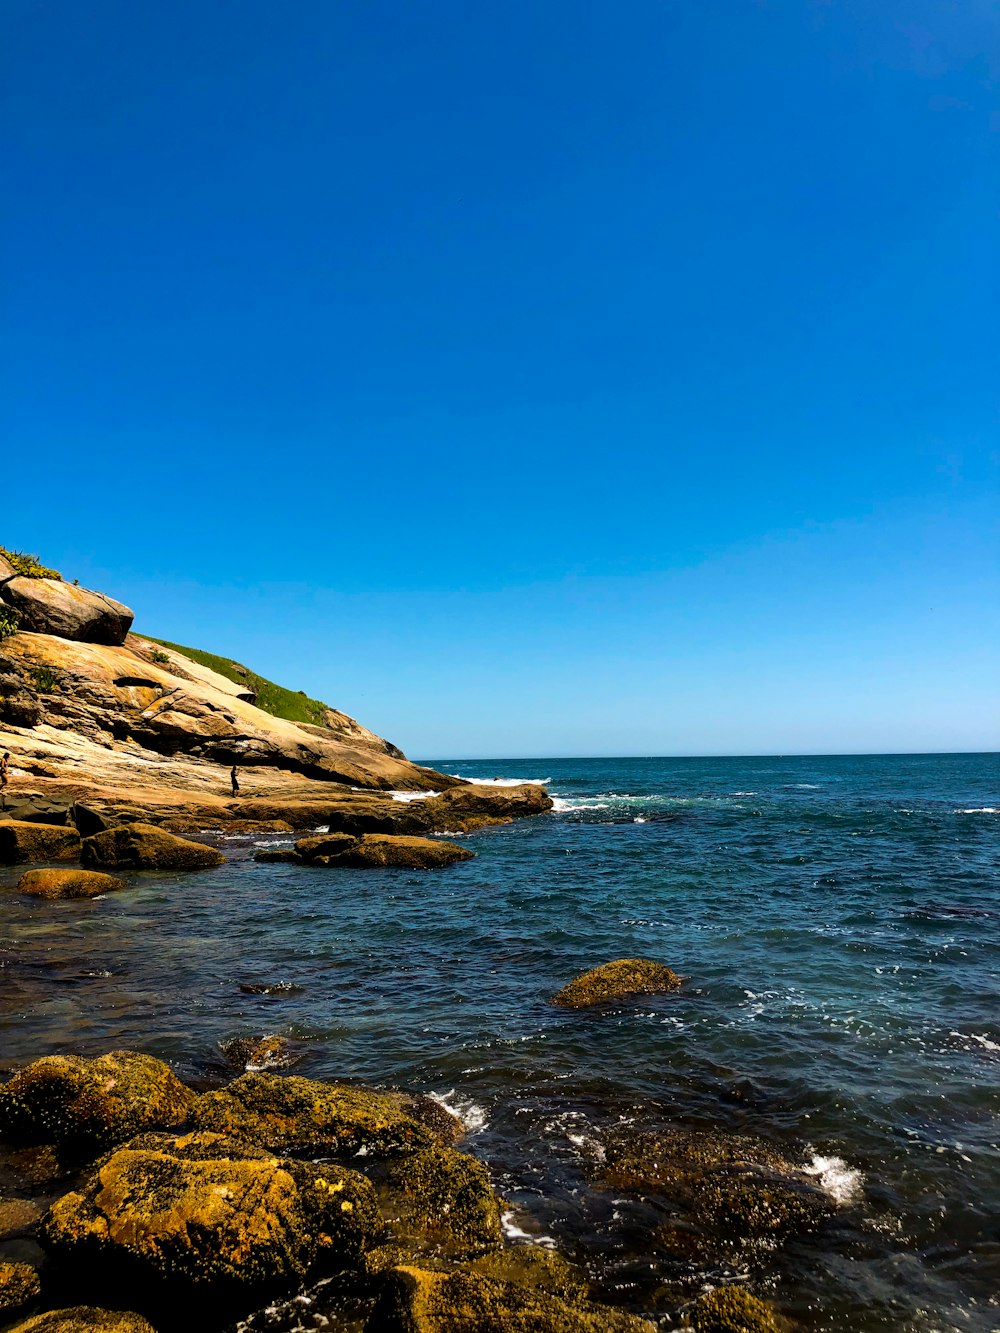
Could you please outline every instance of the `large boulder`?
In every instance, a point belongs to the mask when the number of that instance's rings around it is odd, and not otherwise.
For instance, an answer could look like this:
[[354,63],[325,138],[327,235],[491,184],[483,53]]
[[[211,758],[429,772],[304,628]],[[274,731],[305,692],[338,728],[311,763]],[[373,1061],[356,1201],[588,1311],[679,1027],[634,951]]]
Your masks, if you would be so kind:
[[215,848],[171,834],[156,826],[143,823],[132,823],[118,826],[90,836],[82,842],[81,859],[83,866],[128,869],[194,870],[215,867],[225,863],[225,857]]
[[358,836],[342,833],[327,833],[298,840],[293,849],[267,849],[256,854],[256,859],[263,861],[284,861],[315,866],[350,868],[438,868],[472,858],[474,853],[456,844],[438,839],[394,835],[377,833]]
[[18,1071],[9,1082],[0,1087],[0,1137],[19,1143],[67,1145],[79,1149],[107,1149],[149,1129],[174,1127],[184,1122],[196,1097],[165,1064],[148,1055],[126,1051],[117,1051],[92,1059],[76,1056],[55,1056],[43,1058]]
[[6,1333],[156,1333],[151,1324],[136,1313],[108,1310],[87,1306],[77,1306],[69,1308],[47,1311],[9,1329]]
[[609,1002],[635,994],[651,994],[662,993],[677,989],[684,980],[663,964],[645,959],[618,959],[593,969],[579,976],[560,990],[552,999],[555,1004],[578,1008]]
[[54,1203],[43,1225],[42,1239],[57,1259],[98,1278],[125,1274],[147,1290],[143,1302],[151,1304],[157,1292],[180,1302],[205,1294],[242,1301],[295,1288],[319,1260],[338,1269],[358,1268],[363,1250],[380,1236],[382,1224],[371,1183],[357,1172],[327,1163],[304,1163],[279,1158],[261,1148],[211,1133],[198,1132],[177,1138],[162,1134],[141,1136],[103,1160],[82,1186]]
[[717,1288],[698,1297],[686,1313],[686,1325],[697,1333],[779,1333],[780,1326],[770,1305],[738,1286],[731,1285]]
[[544,787],[534,782],[513,786],[467,783],[453,787],[419,804],[432,822],[431,827],[444,831],[470,831],[480,827],[544,813],[553,809],[553,801]]
[[10,820],[0,820],[0,864],[20,864],[33,861],[72,860],[81,854],[81,840],[75,829],[48,824]]
[[20,1262],[8,1262],[0,1260],[0,1323],[4,1322],[30,1303],[40,1294],[41,1286],[37,1270],[29,1264]]
[[105,595],[57,579],[16,576],[0,585],[0,599],[19,614],[21,631],[53,635],[66,639],[115,646],[123,644],[135,615],[127,606]]
[[73,869],[45,868],[28,870],[19,878],[18,891],[27,894],[52,899],[73,899],[90,898],[126,888],[125,880],[101,872]]
[[503,1239],[499,1203],[492,1189],[488,1171],[477,1159],[449,1148],[432,1146],[393,1160],[382,1178],[381,1207],[393,1233],[413,1252],[462,1258],[500,1245]]
[[382,1157],[430,1146],[440,1137],[436,1131],[408,1112],[398,1095],[370,1091],[353,1086],[264,1073],[247,1073],[222,1089],[200,1096],[192,1111],[192,1122],[199,1128],[246,1139],[278,1152],[307,1156],[347,1156],[363,1151],[369,1156]]
[[605,1307],[579,1302],[570,1303],[541,1289],[462,1272],[444,1272],[407,1265],[392,1269],[381,1278],[381,1292],[365,1327],[367,1333],[549,1333],[654,1333],[654,1326],[646,1320]]

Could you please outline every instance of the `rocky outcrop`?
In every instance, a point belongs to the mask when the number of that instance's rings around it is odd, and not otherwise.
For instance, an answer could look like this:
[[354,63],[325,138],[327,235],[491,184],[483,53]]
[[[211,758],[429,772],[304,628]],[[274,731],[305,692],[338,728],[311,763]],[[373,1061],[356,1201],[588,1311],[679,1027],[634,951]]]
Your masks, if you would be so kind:
[[473,1157],[446,1147],[433,1146],[413,1152],[391,1162],[382,1177],[381,1208],[395,1239],[401,1239],[411,1253],[465,1257],[502,1245],[502,1234],[499,1204],[490,1184],[489,1174],[484,1165]]
[[54,1203],[43,1225],[43,1240],[55,1256],[71,1266],[109,1275],[126,1272],[179,1302],[204,1293],[244,1301],[295,1288],[320,1258],[336,1269],[358,1267],[362,1250],[379,1236],[382,1226],[371,1183],[357,1172],[327,1163],[300,1163],[216,1134],[199,1132],[175,1138],[167,1135],[144,1135],[104,1159],[81,1187]]
[[35,823],[0,819],[0,864],[21,864],[34,861],[63,860],[72,860],[80,855],[81,841],[75,829],[42,823]]
[[173,1127],[184,1122],[196,1096],[180,1082],[168,1066],[150,1056],[129,1051],[117,1051],[92,1059],[72,1055],[45,1057],[18,1071],[0,1090],[0,1137],[16,1143],[66,1145],[79,1150],[107,1149],[149,1129]]
[[668,992],[678,988],[684,980],[666,966],[655,961],[642,959],[618,959],[593,969],[579,976],[560,990],[553,998],[553,1003],[574,1008],[587,1007],[620,999],[635,994],[655,994]]
[[109,1310],[88,1306],[77,1306],[70,1308],[48,1311],[11,1328],[7,1333],[156,1333],[152,1325],[135,1313]]
[[134,823],[119,826],[88,837],[82,842],[81,859],[84,866],[123,869],[195,870],[215,867],[225,863],[225,857],[216,849],[201,843],[188,840],[148,824]]
[[73,899],[90,898],[126,888],[126,882],[119,878],[95,871],[68,869],[33,869],[24,873],[17,882],[19,892],[34,896],[52,899]]
[[15,1262],[7,1262],[0,1260],[0,1322],[4,1322],[30,1304],[41,1293],[41,1286],[37,1270],[27,1263]]
[[237,1038],[221,1043],[221,1049],[228,1062],[240,1071],[259,1072],[287,1067],[299,1058],[291,1041],[283,1036],[274,1034],[256,1038]]
[[417,837],[371,834],[355,837],[345,834],[325,834],[298,841],[293,849],[265,849],[255,855],[259,861],[288,862],[312,866],[350,868],[398,868],[427,869],[438,868],[473,858],[474,852],[448,841]]
[[226,1087],[200,1096],[192,1111],[192,1122],[199,1128],[234,1136],[263,1145],[272,1151],[305,1156],[349,1156],[363,1151],[368,1156],[383,1157],[431,1146],[440,1135],[407,1112],[397,1097],[343,1084],[325,1083],[294,1076],[280,1076],[264,1073],[247,1073]]
[[16,576],[4,578],[0,569],[0,601],[17,612],[20,630],[95,644],[120,645],[124,642],[135,615],[129,608],[109,597],[57,579]]
[[780,1326],[770,1305],[738,1286],[725,1286],[701,1295],[687,1311],[685,1325],[698,1333],[779,1333]]
[[392,1269],[382,1277],[380,1297],[366,1325],[366,1333],[478,1333],[614,1333],[654,1333],[654,1325],[634,1316],[583,1302],[571,1304],[543,1290],[463,1272],[442,1272],[409,1265]]

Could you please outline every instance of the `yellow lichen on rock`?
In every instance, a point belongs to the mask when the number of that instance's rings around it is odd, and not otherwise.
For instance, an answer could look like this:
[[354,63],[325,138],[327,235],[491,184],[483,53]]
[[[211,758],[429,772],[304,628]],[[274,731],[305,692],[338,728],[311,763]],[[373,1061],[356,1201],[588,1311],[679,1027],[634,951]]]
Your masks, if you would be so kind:
[[402,1240],[410,1252],[455,1255],[473,1254],[502,1243],[500,1210],[486,1167],[475,1158],[446,1147],[432,1146],[414,1152],[391,1163],[386,1171],[381,1192],[382,1210],[394,1235]]
[[569,1007],[580,1008],[616,1000],[634,994],[652,994],[668,992],[679,988],[683,979],[665,965],[648,959],[620,959],[606,963],[579,976],[560,990],[553,998],[554,1003]]
[[152,1326],[137,1313],[107,1310],[88,1306],[77,1306],[62,1309],[47,1311],[9,1329],[6,1333],[156,1333]]
[[686,1314],[686,1324],[697,1333],[779,1333],[780,1325],[771,1306],[740,1287],[727,1286],[718,1288],[698,1298]]
[[95,871],[68,869],[45,868],[26,871],[20,878],[18,884],[19,892],[34,896],[52,899],[78,899],[94,897],[127,888],[126,882],[120,878]]
[[26,1263],[0,1261],[0,1323],[33,1301],[40,1293],[41,1289],[38,1273],[34,1267]]

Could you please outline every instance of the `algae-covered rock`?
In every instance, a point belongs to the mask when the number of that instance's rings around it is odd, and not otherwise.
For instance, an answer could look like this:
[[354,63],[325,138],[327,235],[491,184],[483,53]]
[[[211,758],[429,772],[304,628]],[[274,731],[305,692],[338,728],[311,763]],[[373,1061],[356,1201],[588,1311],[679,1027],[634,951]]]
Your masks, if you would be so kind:
[[286,1067],[294,1062],[297,1056],[291,1041],[283,1036],[273,1034],[255,1038],[238,1038],[221,1044],[221,1048],[228,1061],[237,1068],[250,1072],[255,1072]]
[[0,1137],[22,1143],[67,1145],[78,1149],[111,1147],[147,1129],[173,1127],[184,1122],[196,1096],[180,1082],[167,1065],[148,1055],[126,1051],[117,1051],[92,1059],[75,1056],[48,1056],[18,1071],[0,1090]]
[[778,1333],[780,1326],[770,1305],[754,1296],[741,1287],[728,1286],[718,1288],[699,1297],[686,1313],[686,1324],[697,1333]]
[[353,845],[329,859],[329,865],[357,868],[380,868],[385,867],[426,869],[439,868],[473,858],[474,853],[466,848],[444,840],[379,834],[366,834],[355,841]]
[[653,1333],[653,1325],[643,1319],[605,1307],[580,1303],[569,1303],[545,1291],[464,1272],[445,1272],[403,1265],[382,1275],[380,1295],[365,1327],[368,1333]]
[[790,1160],[761,1140],[747,1136],[714,1131],[664,1130],[636,1130],[625,1126],[609,1135],[604,1145],[605,1163],[602,1174],[605,1181],[614,1188],[666,1192],[684,1186],[709,1172],[726,1167],[759,1167],[794,1176],[797,1170]]
[[383,1177],[382,1210],[394,1235],[402,1238],[415,1252],[454,1255],[470,1254],[502,1244],[500,1209],[485,1166],[475,1158],[446,1147],[433,1146],[411,1153],[392,1162]]
[[127,888],[124,880],[101,872],[84,870],[44,868],[28,870],[19,879],[18,890],[25,894],[52,899],[74,899],[89,898]]
[[198,1132],[177,1138],[162,1134],[141,1136],[104,1159],[79,1190],[67,1194],[52,1206],[43,1225],[43,1240],[57,1258],[99,1277],[125,1273],[134,1281],[154,1283],[175,1299],[197,1291],[241,1299],[294,1288],[320,1259],[339,1269],[357,1267],[364,1247],[376,1240],[383,1228],[371,1183],[357,1172],[329,1164],[296,1162],[217,1134]]
[[74,828],[33,822],[0,819],[0,864],[21,864],[34,861],[73,860],[81,854],[81,839]]
[[32,1200],[22,1199],[0,1199],[0,1241],[29,1234],[37,1225],[43,1214],[43,1209]]
[[68,1308],[48,1311],[15,1326],[7,1333],[155,1333],[154,1327],[136,1313],[108,1310],[87,1306],[77,1306]]
[[585,1275],[574,1265],[554,1250],[531,1244],[520,1244],[483,1254],[465,1262],[463,1268],[479,1275],[501,1281],[514,1282],[527,1287],[539,1288],[571,1301],[579,1301],[586,1296],[589,1284]]
[[20,1311],[40,1294],[41,1286],[38,1273],[34,1267],[26,1263],[0,1261],[0,1323]]
[[708,1173],[696,1184],[693,1214],[703,1226],[726,1238],[745,1239],[776,1237],[813,1230],[833,1210],[830,1201],[825,1194],[807,1181],[761,1168],[746,1167],[741,1169],[723,1168]]
[[87,867],[104,867],[123,869],[176,869],[191,870],[209,868],[224,864],[225,858],[217,849],[171,834],[156,826],[143,823],[132,823],[118,826],[90,836],[83,840],[81,855],[82,864]]
[[619,959],[590,970],[569,983],[553,997],[553,1003],[576,1008],[585,1007],[615,1000],[634,994],[655,994],[676,990],[684,980],[664,964],[644,959]]
[[433,1131],[402,1110],[397,1097],[342,1084],[325,1083],[294,1076],[281,1076],[265,1073],[247,1073],[224,1088],[201,1096],[192,1110],[192,1122],[199,1128],[239,1137],[275,1151],[295,1155],[345,1156],[363,1150],[371,1156],[386,1156],[430,1146],[436,1137]]

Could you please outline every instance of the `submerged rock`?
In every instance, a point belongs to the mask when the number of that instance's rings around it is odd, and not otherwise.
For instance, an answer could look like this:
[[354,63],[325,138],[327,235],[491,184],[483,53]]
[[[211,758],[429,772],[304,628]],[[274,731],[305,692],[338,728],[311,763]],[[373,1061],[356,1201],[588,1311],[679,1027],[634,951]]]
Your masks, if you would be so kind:
[[100,1278],[125,1272],[137,1282],[149,1281],[181,1301],[198,1292],[240,1300],[294,1288],[320,1259],[339,1270],[358,1266],[363,1249],[377,1239],[383,1227],[371,1183],[357,1172],[327,1163],[304,1163],[276,1157],[262,1149],[217,1134],[198,1132],[177,1138],[161,1134],[140,1136],[105,1159],[79,1190],[67,1194],[52,1206],[43,1226],[43,1238],[55,1256]]
[[100,872],[84,870],[47,868],[29,870],[22,875],[18,883],[18,890],[26,894],[53,899],[74,899],[89,898],[127,888],[126,882],[119,878]]
[[681,985],[683,979],[663,964],[647,959],[618,959],[590,970],[569,983],[553,997],[553,1003],[576,1008],[585,1007],[619,999],[634,994],[655,994],[675,990]]
[[32,1265],[25,1263],[0,1261],[0,1323],[21,1310],[40,1295],[41,1287],[38,1273]]
[[0,1241],[29,1234],[37,1225],[43,1214],[43,1209],[32,1200],[20,1199],[2,1199],[0,1203]]
[[240,1038],[222,1043],[221,1048],[228,1061],[237,1068],[251,1072],[258,1072],[269,1069],[286,1067],[294,1062],[297,1057],[291,1042],[286,1038],[279,1035],[268,1035],[258,1038]]
[[276,1151],[296,1155],[342,1156],[363,1151],[374,1156],[386,1156],[431,1146],[437,1136],[434,1131],[403,1110],[397,1097],[342,1084],[330,1084],[293,1076],[249,1072],[222,1089],[202,1095],[193,1108],[192,1121],[198,1128],[235,1136]]
[[581,1303],[570,1303],[545,1291],[464,1272],[445,1272],[412,1266],[400,1266],[382,1277],[380,1295],[365,1327],[367,1333],[549,1333],[653,1333],[653,1325],[646,1320],[604,1307]]
[[73,860],[81,854],[81,839],[74,828],[26,821],[0,820],[0,864],[20,864],[33,861],[62,860]]
[[9,1329],[6,1333],[157,1333],[142,1316],[130,1312],[112,1311],[90,1306],[77,1306],[64,1309],[48,1311]]
[[778,1333],[780,1326],[770,1305],[738,1286],[725,1286],[700,1296],[686,1313],[686,1324],[697,1333]]
[[82,843],[81,859],[84,866],[129,869],[180,869],[191,870],[215,867],[225,863],[225,857],[217,849],[171,834],[156,826],[142,823],[131,823],[112,828],[88,837]]
[[472,858],[474,853],[456,844],[438,839],[377,833],[355,836],[344,833],[332,833],[300,839],[293,849],[265,849],[256,853],[255,859],[264,862],[289,862],[313,866],[352,868],[437,868]]
[[112,1147],[147,1129],[168,1128],[184,1122],[196,1096],[180,1082],[167,1065],[148,1055],[118,1050],[93,1059],[75,1056],[46,1057],[18,1071],[0,1090],[0,1136],[15,1142],[66,1145],[79,1149]]
[[392,1162],[383,1178],[382,1210],[394,1234],[404,1239],[407,1247],[421,1253],[446,1254],[452,1256],[473,1254],[486,1248],[499,1247],[502,1242],[500,1210],[486,1167],[475,1158],[446,1147],[433,1146],[413,1152]]

